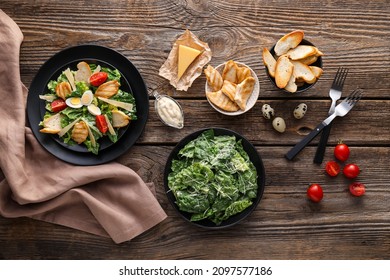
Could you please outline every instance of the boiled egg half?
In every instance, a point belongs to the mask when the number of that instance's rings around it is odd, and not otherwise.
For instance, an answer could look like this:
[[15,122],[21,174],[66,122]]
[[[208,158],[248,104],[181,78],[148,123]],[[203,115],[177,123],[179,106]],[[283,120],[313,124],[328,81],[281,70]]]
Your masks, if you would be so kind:
[[88,90],[84,92],[81,98],[81,103],[82,105],[87,106],[91,104],[93,100],[93,95],[92,91]]
[[100,108],[93,104],[90,104],[87,108],[89,112],[90,113],[95,116],[100,115],[101,115],[101,111]]
[[67,105],[68,106],[72,108],[80,108],[84,105],[81,102],[81,98],[77,97],[71,97],[67,99],[66,98],[65,102]]

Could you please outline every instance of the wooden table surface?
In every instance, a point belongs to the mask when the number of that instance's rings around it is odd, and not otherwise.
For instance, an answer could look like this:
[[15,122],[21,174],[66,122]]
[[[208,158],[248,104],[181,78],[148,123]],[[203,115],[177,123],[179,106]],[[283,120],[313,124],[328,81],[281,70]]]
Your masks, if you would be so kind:
[[[149,89],[161,86],[181,103],[185,113],[185,127],[181,130],[170,129],[159,122],[150,99],[150,115],[143,133],[134,147],[116,160],[133,169],[146,181],[156,183],[158,199],[168,216],[166,220],[131,241],[116,245],[111,240],[57,225],[25,218],[7,219],[0,217],[0,258],[5,259],[390,259],[390,253],[390,58],[390,9],[387,0],[369,1],[289,1],[282,0],[258,1],[245,0],[237,1],[182,1],[136,1],[114,0],[94,1],[0,0],[0,6],[20,27],[25,37],[21,49],[21,75],[23,83],[28,86],[41,65],[54,54],[67,47],[86,43],[97,44],[115,49],[127,57],[139,70]],[[168,155],[180,139],[197,130],[208,127],[224,127],[240,133],[253,143],[261,156],[266,170],[266,186],[262,200],[254,212],[238,225],[224,230],[210,231],[197,228],[180,218],[169,203],[163,189],[163,171]],[[174,41],[187,28],[208,43],[213,53],[211,64],[215,66],[231,58],[253,67],[260,81],[260,95],[254,108],[245,114],[237,117],[230,117],[219,114],[207,102],[204,91],[205,75],[201,75],[187,92],[174,92],[167,81],[158,75],[159,69],[166,59]],[[362,197],[353,197],[348,190],[349,181],[342,176],[331,178],[324,173],[324,164],[319,165],[312,163],[318,137],[292,161],[287,161],[283,155],[306,134],[325,118],[330,104],[329,88],[339,66],[348,68],[349,72],[344,88],[344,96],[357,87],[364,89],[364,97],[346,117],[336,119],[333,125],[324,161],[333,160],[332,150],[340,138],[352,148],[349,162],[356,162],[362,170],[358,180],[366,185],[366,194]],[[324,51],[323,64],[324,74],[313,88],[301,94],[286,94],[275,88],[267,78],[261,57],[262,47],[271,47],[282,35],[296,29],[305,30],[305,38]],[[283,135],[273,130],[271,123],[261,116],[261,105],[269,103],[287,123],[287,130]],[[306,189],[310,183],[320,183],[324,189],[324,200],[317,205],[306,198]],[[294,120],[292,110],[301,102],[308,104],[308,112],[303,120]]]

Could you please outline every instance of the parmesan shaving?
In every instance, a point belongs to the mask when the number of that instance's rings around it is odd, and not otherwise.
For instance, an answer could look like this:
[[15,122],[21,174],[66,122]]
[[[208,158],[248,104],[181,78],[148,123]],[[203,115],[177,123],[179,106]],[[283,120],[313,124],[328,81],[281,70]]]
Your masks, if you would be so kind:
[[88,131],[92,146],[95,147],[96,145],[96,141],[94,136],[92,132],[89,124],[88,123],[87,121],[86,123],[87,129]]
[[62,127],[61,131],[57,134],[61,137],[65,135],[80,119],[79,117],[78,119],[77,119],[63,128]]
[[116,135],[116,133],[110,121],[109,120],[108,116],[106,115],[103,116],[105,117],[108,128],[109,133],[112,135]]
[[118,107],[119,107],[128,111],[132,111],[133,109],[133,104],[123,102],[106,98],[102,97],[98,97],[98,99],[102,100],[102,101],[115,106]]
[[64,73],[68,80],[71,86],[73,92],[74,90],[75,92],[76,88],[74,77],[71,71],[70,72],[70,68],[67,68],[64,72]]

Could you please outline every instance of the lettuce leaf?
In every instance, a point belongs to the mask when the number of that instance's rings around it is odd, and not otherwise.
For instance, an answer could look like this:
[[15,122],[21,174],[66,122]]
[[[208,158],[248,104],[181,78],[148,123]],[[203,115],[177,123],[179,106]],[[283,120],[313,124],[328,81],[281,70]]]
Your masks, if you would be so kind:
[[237,141],[234,136],[215,136],[213,129],[206,131],[190,142],[181,149],[178,154],[179,158],[172,161],[170,174],[168,176],[168,186],[175,196],[177,204],[180,210],[187,212],[192,213],[191,220],[196,221],[207,219],[219,224],[230,217],[243,211],[252,204],[257,195],[257,172],[255,167],[249,158],[242,145],[241,140]]

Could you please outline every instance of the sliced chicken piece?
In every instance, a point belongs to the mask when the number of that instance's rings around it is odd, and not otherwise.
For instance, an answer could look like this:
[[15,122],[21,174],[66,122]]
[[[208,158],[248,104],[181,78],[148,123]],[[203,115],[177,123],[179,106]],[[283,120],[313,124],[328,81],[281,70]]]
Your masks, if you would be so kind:
[[96,98],[97,97],[100,97],[109,98],[113,96],[118,92],[120,84],[119,83],[117,80],[113,80],[102,84],[102,85],[99,86],[95,93]]
[[65,81],[64,82],[58,83],[55,90],[57,95],[64,100],[68,97],[67,96],[71,94],[72,93],[72,89],[70,83]]
[[89,134],[87,125],[84,121],[80,121],[75,124],[72,130],[71,137],[76,143],[80,144],[84,142],[87,138]]

